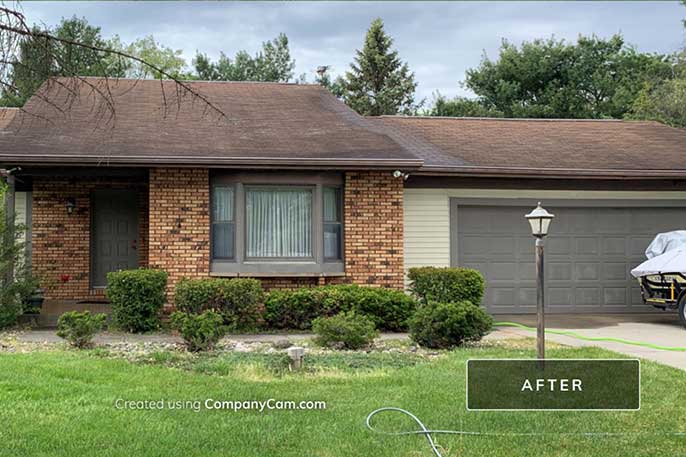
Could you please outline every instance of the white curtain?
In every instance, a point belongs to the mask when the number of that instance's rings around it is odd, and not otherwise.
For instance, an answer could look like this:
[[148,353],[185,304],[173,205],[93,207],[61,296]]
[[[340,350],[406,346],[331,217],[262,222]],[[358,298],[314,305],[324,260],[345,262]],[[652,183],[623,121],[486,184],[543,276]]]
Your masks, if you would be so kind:
[[247,244],[246,253],[248,257],[312,257],[312,191],[308,189],[283,189],[255,188],[246,190]]

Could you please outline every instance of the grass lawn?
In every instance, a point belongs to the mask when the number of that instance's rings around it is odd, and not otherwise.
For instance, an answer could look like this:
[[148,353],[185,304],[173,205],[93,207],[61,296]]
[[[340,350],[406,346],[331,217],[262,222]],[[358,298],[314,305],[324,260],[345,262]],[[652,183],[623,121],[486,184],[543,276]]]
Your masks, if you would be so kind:
[[[686,456],[686,436],[648,435],[644,433],[686,432],[686,372],[648,362],[642,363],[642,409],[637,412],[468,412],[465,408],[465,361],[471,357],[533,357],[533,350],[487,347],[458,350],[426,362],[387,354],[324,356],[309,361],[319,369],[305,374],[282,373],[277,355],[232,354],[194,358],[159,353],[140,363],[112,358],[100,352],[54,351],[0,355],[0,456],[6,456],[311,456],[430,456],[430,449],[422,436],[388,437],[369,432],[363,425],[367,414],[377,407],[398,406],[414,412],[429,428],[480,431],[519,432],[635,432],[639,434],[616,437],[545,436],[537,437],[477,437],[435,436],[446,456]],[[324,400],[328,408],[317,411],[256,411],[116,410],[114,400],[208,400]],[[617,357],[614,353],[596,349],[559,349],[548,350],[549,358]],[[416,430],[416,426],[401,416],[384,416],[377,421],[379,426],[389,430]]]

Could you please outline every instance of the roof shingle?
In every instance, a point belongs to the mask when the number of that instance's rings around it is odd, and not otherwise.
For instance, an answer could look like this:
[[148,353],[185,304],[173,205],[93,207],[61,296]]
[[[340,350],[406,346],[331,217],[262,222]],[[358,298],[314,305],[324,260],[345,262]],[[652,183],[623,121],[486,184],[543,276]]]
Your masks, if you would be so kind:
[[[677,129],[655,122],[646,121],[503,119],[383,116],[369,120],[382,126],[389,135],[425,161],[421,171],[472,173],[516,174],[631,175],[649,175],[653,176],[686,175],[686,130]],[[426,145],[416,148],[408,138],[419,139]]]
[[[239,82],[187,82],[190,86],[222,111],[226,116],[219,116],[200,100],[188,94],[177,96],[177,85],[172,81],[88,78],[89,84],[62,79],[47,81],[14,117],[0,137],[0,163],[49,163],[172,164],[212,166],[255,165],[369,167],[418,167],[422,162],[383,133],[375,132],[368,121],[354,112],[319,85]],[[111,92],[115,116],[107,106],[106,99],[93,90],[92,84],[104,93]]]

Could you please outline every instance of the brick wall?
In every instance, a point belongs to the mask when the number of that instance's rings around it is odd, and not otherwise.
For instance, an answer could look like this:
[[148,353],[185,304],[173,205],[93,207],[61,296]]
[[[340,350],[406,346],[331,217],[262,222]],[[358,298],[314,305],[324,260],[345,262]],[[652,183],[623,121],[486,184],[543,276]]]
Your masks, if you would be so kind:
[[402,289],[403,285],[403,180],[392,177],[391,172],[347,172],[345,179],[344,202],[344,215],[346,280],[353,283],[372,286],[379,286]]
[[[401,289],[403,285],[403,183],[388,172],[348,172],[345,177],[344,208],[345,277],[289,278],[285,277],[261,278],[266,289],[304,287],[335,283],[352,283]],[[200,278],[209,276],[210,250],[209,173],[207,169],[158,168],[150,170],[148,186],[144,184],[139,205],[140,219],[140,265],[164,269],[169,273],[169,292],[182,277]],[[33,216],[33,260],[34,272],[53,281],[45,296],[50,299],[83,300],[102,293],[89,290],[90,253],[90,192],[98,187],[130,187],[132,183],[120,181],[93,181],[54,179],[36,179],[34,183]],[[65,210],[66,200],[71,197],[76,198],[77,208],[71,216]],[[69,275],[70,280],[62,284],[60,275]]]
[[193,278],[209,277],[210,250],[209,170],[205,169],[157,168],[150,170],[149,183],[150,212],[149,217],[149,263],[150,267],[163,269],[169,273],[168,289],[170,293],[176,284],[182,277]]
[[[33,184],[32,219],[32,266],[34,275],[40,280],[47,300],[86,300],[101,297],[104,291],[90,289],[90,249],[91,191],[100,188],[137,188],[140,196],[139,205],[139,265],[146,266],[147,259],[147,183],[134,182],[117,179],[97,179],[35,178]],[[75,198],[76,208],[71,215],[67,213],[66,203],[69,198]]]

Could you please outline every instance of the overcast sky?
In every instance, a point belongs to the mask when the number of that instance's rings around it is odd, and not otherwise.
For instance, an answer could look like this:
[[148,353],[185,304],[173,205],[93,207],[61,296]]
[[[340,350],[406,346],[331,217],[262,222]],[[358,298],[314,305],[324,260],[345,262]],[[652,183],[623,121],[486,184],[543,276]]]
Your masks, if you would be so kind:
[[23,8],[30,22],[51,25],[57,24],[62,17],[83,16],[92,24],[101,26],[105,38],[117,33],[125,43],[151,33],[160,42],[175,49],[182,49],[189,65],[197,49],[215,58],[222,51],[231,56],[243,48],[254,54],[263,42],[283,31],[289,37],[292,56],[296,59],[296,76],[304,72],[312,82],[317,65],[331,65],[334,73],[345,72],[356,50],[362,46],[365,31],[374,17],[382,18],[402,57],[416,74],[419,98],[432,99],[431,94],[437,90],[448,96],[469,94],[458,83],[464,79],[465,70],[478,65],[484,52],[491,58],[496,57],[502,38],[514,42],[552,36],[574,41],[579,34],[595,34],[604,37],[620,32],[641,51],[671,53],[686,44],[686,36],[680,20],[686,16],[686,9],[675,0],[643,2],[301,2],[22,2]]

